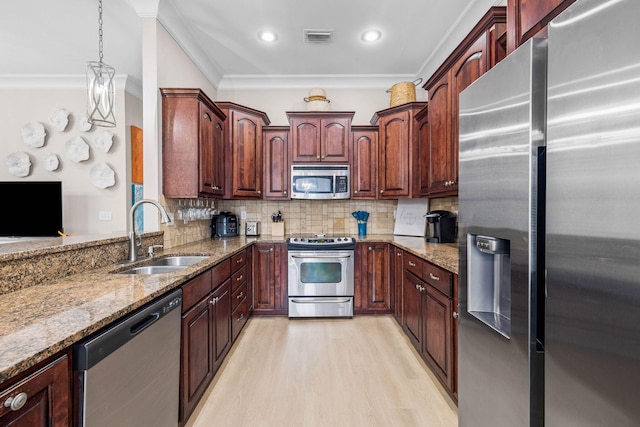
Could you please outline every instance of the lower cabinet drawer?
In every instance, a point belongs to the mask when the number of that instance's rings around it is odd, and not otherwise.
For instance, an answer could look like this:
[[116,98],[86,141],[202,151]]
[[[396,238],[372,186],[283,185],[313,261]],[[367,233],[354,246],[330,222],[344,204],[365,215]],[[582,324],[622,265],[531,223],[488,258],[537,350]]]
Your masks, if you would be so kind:
[[423,280],[448,297],[452,298],[453,294],[452,282],[453,284],[453,274],[432,264],[425,262],[423,268]]
[[232,311],[236,309],[241,302],[247,297],[247,285],[246,280],[240,287],[233,292],[231,304],[232,304]]
[[237,308],[233,311],[231,320],[232,340],[235,341],[240,332],[246,323],[248,319],[249,312],[249,308],[248,299],[244,298],[240,303]]

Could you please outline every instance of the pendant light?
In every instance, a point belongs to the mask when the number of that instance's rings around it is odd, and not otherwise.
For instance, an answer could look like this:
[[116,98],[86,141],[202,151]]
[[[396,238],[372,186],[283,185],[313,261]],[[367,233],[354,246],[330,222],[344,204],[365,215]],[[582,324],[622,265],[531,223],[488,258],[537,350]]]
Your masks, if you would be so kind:
[[93,61],[87,62],[88,109],[88,121],[97,126],[108,127],[116,127],[115,112],[115,69],[103,62],[102,0],[99,0],[99,8],[98,6],[99,17],[98,21],[99,27],[99,62]]

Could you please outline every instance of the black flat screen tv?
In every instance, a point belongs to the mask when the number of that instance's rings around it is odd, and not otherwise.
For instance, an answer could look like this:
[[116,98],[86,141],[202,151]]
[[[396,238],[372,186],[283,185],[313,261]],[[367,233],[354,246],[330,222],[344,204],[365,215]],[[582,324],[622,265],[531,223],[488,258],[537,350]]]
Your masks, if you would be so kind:
[[14,182],[0,181],[0,198],[4,201],[1,209],[0,236],[5,237],[36,237],[59,236],[58,231],[63,232],[62,197],[62,186],[60,181],[49,181],[45,182],[35,181],[26,181]]

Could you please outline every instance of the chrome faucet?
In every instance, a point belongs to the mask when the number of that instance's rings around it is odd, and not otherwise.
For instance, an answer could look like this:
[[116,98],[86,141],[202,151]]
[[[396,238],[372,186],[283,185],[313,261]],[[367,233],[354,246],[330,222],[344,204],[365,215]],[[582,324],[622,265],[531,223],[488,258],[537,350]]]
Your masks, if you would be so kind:
[[130,210],[129,221],[129,253],[128,260],[131,262],[137,261],[138,257],[137,252],[142,244],[140,236],[138,242],[135,241],[136,234],[134,228],[135,217],[134,217],[136,209],[142,204],[147,203],[151,204],[157,207],[161,215],[161,223],[169,223],[170,219],[165,209],[156,201],[149,199],[143,199],[135,203],[134,203]]

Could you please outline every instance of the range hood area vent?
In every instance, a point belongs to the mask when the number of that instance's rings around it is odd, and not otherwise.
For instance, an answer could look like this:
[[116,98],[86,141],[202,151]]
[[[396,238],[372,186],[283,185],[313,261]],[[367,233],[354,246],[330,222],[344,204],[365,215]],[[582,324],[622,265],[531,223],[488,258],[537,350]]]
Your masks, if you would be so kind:
[[304,42],[309,43],[332,43],[333,30],[312,30],[306,29],[308,30],[303,30],[304,34]]

